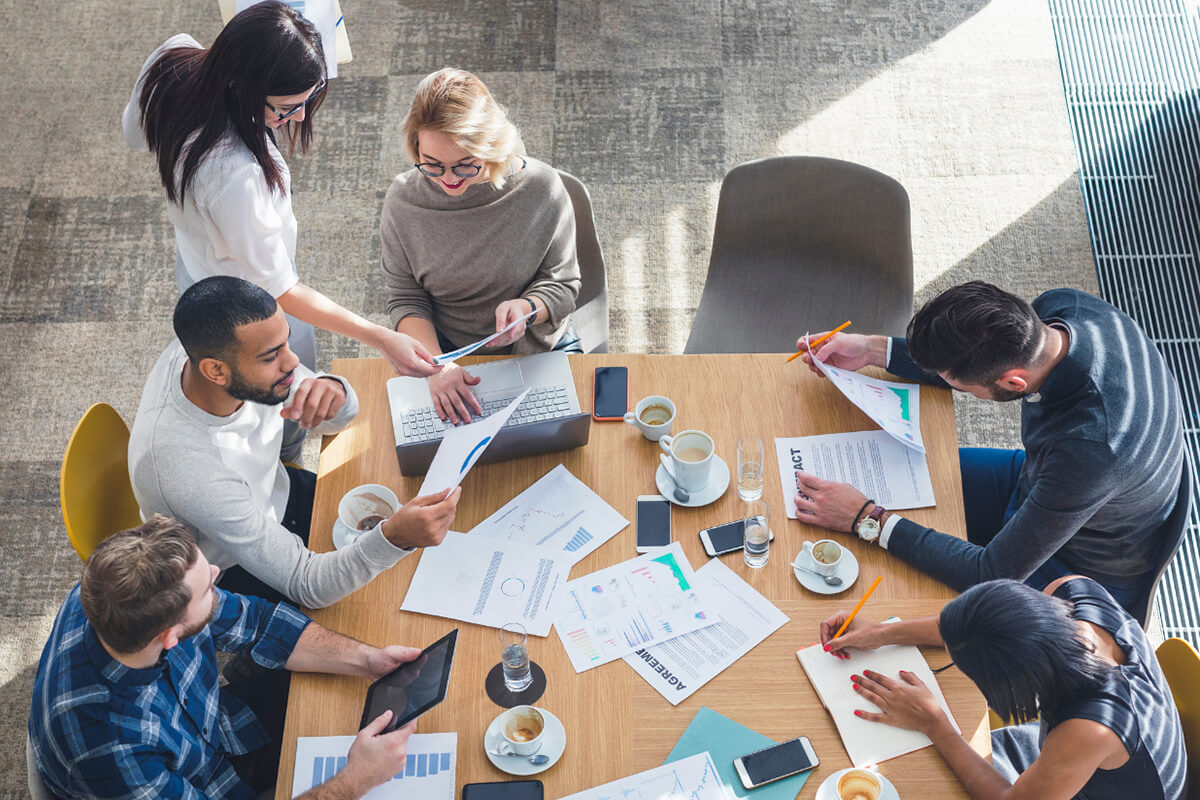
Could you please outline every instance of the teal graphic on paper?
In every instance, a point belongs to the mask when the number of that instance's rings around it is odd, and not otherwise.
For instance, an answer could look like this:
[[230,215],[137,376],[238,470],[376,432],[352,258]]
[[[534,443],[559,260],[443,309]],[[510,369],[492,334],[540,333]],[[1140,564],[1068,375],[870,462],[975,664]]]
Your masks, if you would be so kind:
[[702,706],[684,732],[664,763],[670,763],[704,751],[709,752],[727,791],[732,797],[760,800],[794,800],[812,772],[807,772],[756,788],[752,792],[744,788],[732,765],[733,759],[778,743],[768,737],[748,728],[708,708]]

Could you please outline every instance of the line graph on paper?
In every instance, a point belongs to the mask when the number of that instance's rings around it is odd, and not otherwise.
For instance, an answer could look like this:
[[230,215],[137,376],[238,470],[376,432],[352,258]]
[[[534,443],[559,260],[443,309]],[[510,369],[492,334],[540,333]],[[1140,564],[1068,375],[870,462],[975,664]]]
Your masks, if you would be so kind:
[[582,792],[571,795],[562,800],[729,800],[729,796],[722,783],[709,753],[707,751]]

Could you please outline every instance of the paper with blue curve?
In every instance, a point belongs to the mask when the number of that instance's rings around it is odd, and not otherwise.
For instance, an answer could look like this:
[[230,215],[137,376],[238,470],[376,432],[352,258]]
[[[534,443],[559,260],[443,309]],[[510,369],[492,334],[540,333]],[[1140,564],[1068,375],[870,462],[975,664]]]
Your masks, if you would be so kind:
[[723,785],[713,760],[708,752],[704,752],[571,795],[560,800],[678,800],[730,800],[730,796]]
[[465,425],[447,429],[427,472],[418,496],[427,495],[457,487],[484,452],[517,407],[528,393],[527,388],[502,409],[478,421]]
[[503,329],[482,339],[449,352],[434,356],[435,364],[444,365],[466,356],[485,346],[500,336],[510,331],[519,324],[528,320],[536,315],[538,311],[533,311],[516,320]]
[[[417,733],[408,738],[406,764],[400,772],[384,783],[373,788],[362,796],[363,800],[383,800],[418,797],[430,800],[454,800],[457,740],[457,733],[441,733],[423,734]],[[350,735],[342,736],[298,737],[291,797],[295,797],[326,782],[346,766],[348,752],[357,737]]]
[[666,760],[667,765],[699,752],[707,752],[713,760],[722,783],[731,797],[740,798],[752,797],[756,800],[793,800],[812,772],[806,772],[751,790],[745,790],[732,765],[734,758],[778,743],[706,707],[702,706],[680,738]]

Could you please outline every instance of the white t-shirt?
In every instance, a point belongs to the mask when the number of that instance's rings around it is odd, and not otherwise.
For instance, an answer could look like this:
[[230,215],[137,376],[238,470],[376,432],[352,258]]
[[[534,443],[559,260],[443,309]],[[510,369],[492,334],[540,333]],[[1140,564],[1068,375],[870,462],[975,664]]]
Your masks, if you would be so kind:
[[[285,191],[277,193],[268,186],[262,168],[232,130],[205,155],[193,178],[183,205],[168,203],[167,214],[176,231],[177,251],[184,267],[193,282],[215,275],[228,275],[250,280],[277,298],[299,282],[294,264],[298,229],[290,198],[290,172],[277,147],[267,138],[268,153],[280,169]],[[184,47],[200,48],[199,43],[188,34],[176,34],[154,51],[144,64],[121,119],[125,140],[132,149],[149,149],[141,124],[140,98],[146,71],[167,50]],[[184,158],[180,156],[177,172],[181,172]]]

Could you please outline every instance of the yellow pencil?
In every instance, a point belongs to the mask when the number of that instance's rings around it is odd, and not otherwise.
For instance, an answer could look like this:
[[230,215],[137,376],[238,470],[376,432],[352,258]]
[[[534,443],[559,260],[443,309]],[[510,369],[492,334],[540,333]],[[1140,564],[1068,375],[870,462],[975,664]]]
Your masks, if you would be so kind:
[[836,639],[842,635],[875,589],[881,581],[882,575],[877,577],[857,605],[850,614],[836,633],[832,638]]
[[787,359],[787,363],[789,363],[801,355],[805,351],[816,347],[832,336],[848,327],[852,323],[849,320],[818,339],[808,344],[807,347],[802,348]]

